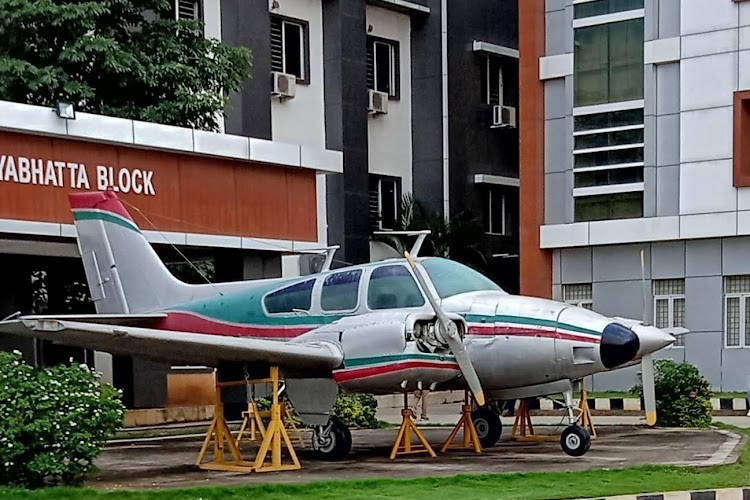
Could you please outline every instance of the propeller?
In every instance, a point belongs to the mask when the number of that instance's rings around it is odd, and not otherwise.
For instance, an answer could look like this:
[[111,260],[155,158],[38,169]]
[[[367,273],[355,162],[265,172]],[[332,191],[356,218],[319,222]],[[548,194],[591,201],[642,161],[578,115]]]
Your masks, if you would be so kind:
[[478,377],[469,356],[464,347],[463,342],[459,334],[456,324],[448,318],[447,314],[443,310],[438,304],[436,299],[430,290],[421,271],[408,251],[405,251],[404,255],[412,269],[419,284],[436,314],[438,319],[439,333],[448,345],[451,351],[456,358],[460,369],[473,395],[476,402],[479,406],[485,406],[485,397]]
[[[655,426],[657,420],[655,390],[655,386],[654,363],[652,354],[649,353],[642,356],[641,362],[642,370],[642,379],[645,415],[647,425],[651,427]],[[647,293],[645,275],[645,266],[644,249],[640,253],[641,262],[643,303],[643,325],[648,325],[647,320],[647,311],[646,307],[647,301]]]

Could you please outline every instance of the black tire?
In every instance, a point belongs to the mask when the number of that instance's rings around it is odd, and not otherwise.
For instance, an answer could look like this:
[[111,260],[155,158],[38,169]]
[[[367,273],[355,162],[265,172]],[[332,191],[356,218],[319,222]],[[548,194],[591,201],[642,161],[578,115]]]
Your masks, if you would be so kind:
[[481,446],[487,448],[494,446],[500,439],[502,432],[502,423],[499,416],[494,412],[488,408],[479,408],[471,412],[471,417],[477,432]]
[[560,440],[562,449],[568,456],[578,457],[582,456],[589,450],[591,443],[591,438],[589,432],[585,429],[577,425],[573,425],[568,427],[562,432]]
[[347,426],[337,418],[333,417],[331,421],[330,439],[327,443],[317,448],[316,453],[319,459],[327,461],[335,461],[344,460],[351,450],[352,444],[352,439],[351,434]]

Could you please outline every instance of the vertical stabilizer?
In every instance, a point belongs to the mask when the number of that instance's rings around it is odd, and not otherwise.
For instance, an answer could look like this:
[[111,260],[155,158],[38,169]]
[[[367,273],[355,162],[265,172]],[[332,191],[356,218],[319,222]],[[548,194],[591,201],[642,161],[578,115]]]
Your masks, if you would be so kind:
[[78,245],[83,261],[90,291],[98,313],[136,313],[151,312],[175,305],[189,298],[190,287],[175,278],[167,269],[136,224],[122,203],[112,191],[77,193],[69,195],[78,236]]

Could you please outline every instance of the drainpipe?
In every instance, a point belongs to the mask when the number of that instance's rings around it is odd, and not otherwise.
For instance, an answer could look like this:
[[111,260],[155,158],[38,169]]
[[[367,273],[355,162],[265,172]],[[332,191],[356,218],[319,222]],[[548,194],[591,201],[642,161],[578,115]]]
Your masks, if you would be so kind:
[[449,219],[450,211],[449,158],[449,135],[448,112],[448,23],[447,0],[441,0],[441,43],[442,93],[442,144],[443,156],[442,160],[443,182],[443,209],[445,221]]

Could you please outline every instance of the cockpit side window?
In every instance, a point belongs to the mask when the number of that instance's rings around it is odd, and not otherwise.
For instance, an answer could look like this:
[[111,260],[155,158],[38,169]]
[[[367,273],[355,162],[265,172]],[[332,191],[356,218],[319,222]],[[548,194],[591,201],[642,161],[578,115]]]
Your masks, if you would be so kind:
[[424,305],[425,301],[415,280],[408,270],[403,265],[387,265],[375,269],[370,276],[367,301],[369,308],[374,310],[398,308],[417,307]]
[[323,282],[321,293],[321,308],[325,311],[347,311],[355,309],[357,307],[359,295],[359,284],[362,273],[362,269],[356,269],[347,271],[339,272],[329,275]]
[[264,302],[265,307],[268,313],[272,314],[283,313],[291,313],[297,311],[309,311],[311,307],[312,297],[312,292],[315,281],[314,279],[295,284],[270,293],[265,297]]
[[440,298],[445,298],[464,293],[479,291],[497,291],[505,293],[498,285],[480,273],[469,267],[454,261],[440,258],[432,258],[426,258],[421,261],[422,266],[426,271]]

